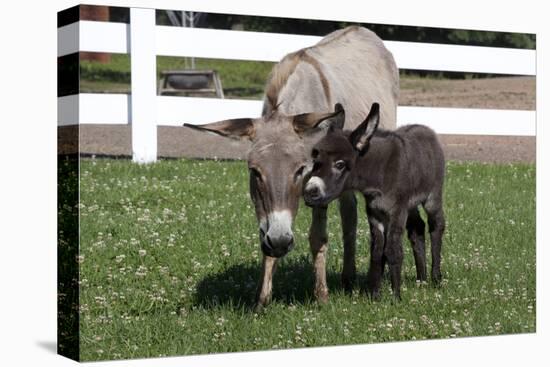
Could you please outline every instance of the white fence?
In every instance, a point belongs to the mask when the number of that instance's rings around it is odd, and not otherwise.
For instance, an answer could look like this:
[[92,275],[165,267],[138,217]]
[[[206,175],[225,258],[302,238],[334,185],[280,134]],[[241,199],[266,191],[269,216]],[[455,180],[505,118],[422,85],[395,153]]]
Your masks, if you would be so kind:
[[[315,44],[322,37],[240,31],[172,27],[155,25],[155,9],[130,8],[130,24],[87,21],[80,21],[58,28],[58,57],[81,51],[119,53],[129,53],[131,61],[131,94],[76,94],[58,98],[58,125],[93,124],[131,124],[133,160],[139,162],[151,162],[157,159],[157,125],[180,126],[184,122],[199,124],[227,118],[260,116],[261,101],[188,97],[156,96],[156,56],[178,56],[278,62],[286,53]],[[470,72],[521,75],[535,75],[536,57],[535,51],[531,50],[389,41],[384,42],[393,55],[399,68],[427,70]],[[440,134],[461,134],[531,136],[535,135],[535,111],[398,106],[398,124],[422,123],[431,127]]]

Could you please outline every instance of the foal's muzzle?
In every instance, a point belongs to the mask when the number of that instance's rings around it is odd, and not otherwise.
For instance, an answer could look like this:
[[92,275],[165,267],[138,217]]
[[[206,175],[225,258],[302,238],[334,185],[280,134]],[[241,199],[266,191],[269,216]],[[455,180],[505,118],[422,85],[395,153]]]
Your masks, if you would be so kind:
[[317,186],[309,185],[304,191],[304,197],[305,197],[307,201],[315,201],[320,199],[322,195],[320,190]]
[[324,181],[318,177],[312,177],[308,181],[303,190],[303,194],[304,200],[307,205],[311,207],[316,206],[322,206],[326,205],[325,200],[326,202],[326,189]]
[[306,192],[304,192],[304,203],[309,207],[326,207],[328,204],[325,196],[318,193],[309,194]]

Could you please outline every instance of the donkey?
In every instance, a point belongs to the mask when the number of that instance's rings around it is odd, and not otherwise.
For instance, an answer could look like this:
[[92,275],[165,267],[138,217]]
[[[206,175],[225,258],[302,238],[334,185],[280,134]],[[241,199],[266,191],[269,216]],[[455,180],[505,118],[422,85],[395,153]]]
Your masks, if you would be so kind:
[[341,117],[333,119],[326,135],[313,148],[311,154],[313,165],[310,177],[304,187],[304,200],[307,205],[316,207],[324,206],[347,190],[358,190],[365,196],[371,236],[371,257],[367,280],[367,290],[374,299],[379,297],[381,280],[386,260],[389,266],[393,295],[400,300],[401,267],[403,259],[401,239],[405,227],[413,249],[418,280],[426,281],[425,238],[425,224],[417,208],[422,205],[427,214],[431,241],[432,264],[431,275],[433,281],[437,283],[441,280],[440,261],[442,238],[445,227],[445,220],[442,205],[445,162],[441,146],[435,133],[424,125],[410,125],[401,127],[395,131],[377,130],[380,118],[379,105],[374,103],[367,118],[352,132],[342,130],[344,123],[344,110],[339,103],[334,107]]
[[[381,112],[385,127],[390,129],[395,127],[399,85],[399,75],[392,55],[374,33],[362,27],[352,26],[329,34],[313,46],[287,55],[274,67],[267,81],[261,117],[225,120],[203,125],[184,124],[191,128],[231,138],[247,139],[252,142],[248,155],[250,193],[259,224],[260,245],[263,253],[262,272],[256,297],[256,310],[260,309],[271,301],[272,279],[276,266],[277,259],[288,253],[294,245],[292,225],[298,209],[304,178],[308,171],[306,165],[311,148],[323,135],[327,123],[320,123],[333,117],[332,107],[336,101],[342,102],[348,111],[347,126],[354,127],[366,115],[372,102],[380,100],[384,107]],[[313,208],[309,239],[314,264],[315,280],[314,295],[321,304],[328,300],[325,265],[327,248],[326,208]],[[357,218],[356,201],[354,194],[345,193],[338,199],[343,230],[344,258],[342,281],[345,290],[351,290],[355,277],[355,242]]]

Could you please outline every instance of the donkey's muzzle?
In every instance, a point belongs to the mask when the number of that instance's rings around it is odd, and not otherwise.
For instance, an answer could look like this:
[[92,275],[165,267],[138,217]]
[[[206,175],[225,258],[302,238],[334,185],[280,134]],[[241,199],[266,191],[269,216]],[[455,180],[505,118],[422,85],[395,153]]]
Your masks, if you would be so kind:
[[274,238],[272,238],[267,234],[261,244],[261,248],[263,253],[268,256],[273,257],[279,258],[287,254],[294,246],[294,241],[292,235],[285,235]]

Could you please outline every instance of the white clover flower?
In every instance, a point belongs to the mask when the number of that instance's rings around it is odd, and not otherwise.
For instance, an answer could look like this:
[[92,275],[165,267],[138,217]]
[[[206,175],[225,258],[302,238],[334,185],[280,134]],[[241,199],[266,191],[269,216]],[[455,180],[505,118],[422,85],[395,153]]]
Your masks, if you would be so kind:
[[118,254],[115,258],[115,261],[118,263],[122,262],[125,258],[126,256],[123,254],[119,255]]
[[146,276],[147,272],[147,267],[140,265],[137,270],[136,269],[135,275],[139,277],[143,277]]

